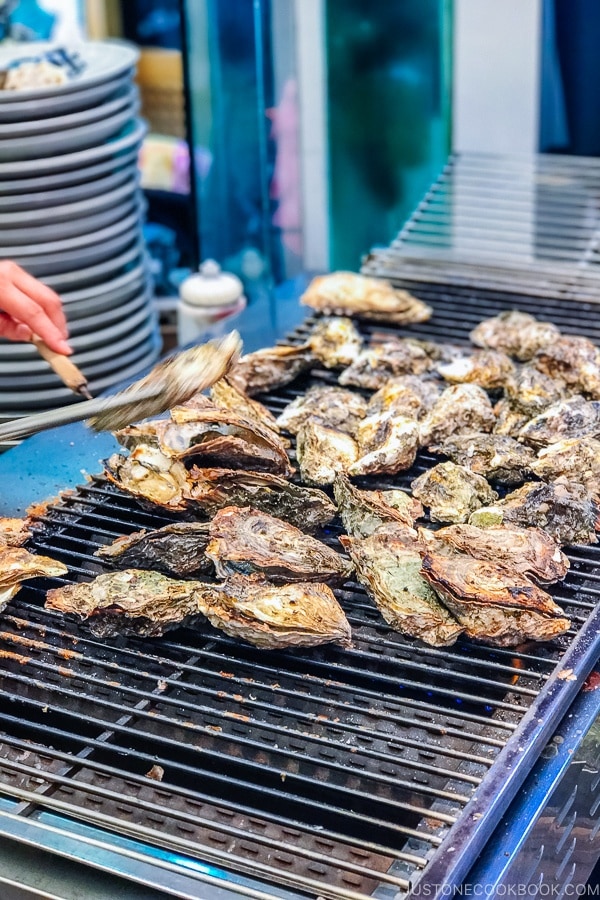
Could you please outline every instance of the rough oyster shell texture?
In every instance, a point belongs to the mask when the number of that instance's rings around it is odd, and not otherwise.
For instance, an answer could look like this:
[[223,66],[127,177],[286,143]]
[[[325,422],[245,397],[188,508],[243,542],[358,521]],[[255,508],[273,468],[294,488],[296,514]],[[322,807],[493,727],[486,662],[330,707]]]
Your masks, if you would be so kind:
[[390,378],[408,374],[417,375],[422,374],[429,370],[432,364],[431,360],[422,348],[413,342],[406,340],[399,339],[363,349],[356,358],[352,364],[341,373],[338,379],[340,386],[356,386],[364,389],[377,390],[385,385]]
[[34,554],[20,546],[0,546],[0,612],[4,609],[9,601],[17,594],[23,581],[38,577],[57,577],[65,574],[69,571],[64,564],[49,557]]
[[514,646],[527,641],[547,641],[564,634],[570,626],[570,621],[549,595],[524,576],[513,572],[511,568],[461,555],[449,556],[428,552],[423,555],[422,574],[465,629],[467,636],[497,646]]
[[187,505],[186,498],[191,485],[188,472],[181,461],[165,456],[157,447],[149,447],[141,444],[132,450],[128,457],[115,453],[104,463],[104,471],[108,481],[124,491],[140,499],[171,510],[185,510]]
[[352,484],[345,475],[341,474],[336,477],[334,484],[334,495],[344,527],[348,535],[355,537],[367,537],[383,525],[390,524],[412,527],[416,519],[422,517],[424,513],[423,508],[418,500],[401,490],[380,491],[376,490],[362,490]]
[[209,523],[189,522],[169,524],[157,530],[135,532],[127,536],[119,537],[109,545],[99,548],[94,555],[114,566],[154,570],[176,577],[191,576],[211,573],[213,568],[211,560],[204,555],[209,539]]
[[357,444],[351,436],[313,419],[309,419],[300,429],[297,435],[296,453],[302,479],[308,485],[320,485],[331,484],[339,472],[347,472],[359,455]]
[[272,582],[282,583],[319,581],[333,583],[340,583],[348,579],[352,570],[351,564],[332,548],[278,518],[251,508],[228,507],[219,511],[210,523],[210,542],[206,550],[207,557],[214,562],[217,577],[223,578],[236,573],[247,575],[260,572]]
[[466,522],[473,511],[494,501],[498,496],[485,479],[462,466],[449,462],[437,464],[412,482],[411,487],[413,494],[424,506],[428,507],[431,521],[457,523]]
[[476,346],[489,349],[499,350],[521,361],[526,361],[531,359],[541,350],[557,339],[561,335],[557,327],[550,323],[540,321],[528,314],[514,310],[504,312],[492,318],[483,321],[470,333],[471,340]]
[[575,475],[578,481],[589,489],[591,493],[596,495],[600,494],[600,440],[592,437],[583,437],[562,440],[541,449],[532,464],[532,470],[540,478],[545,481],[550,481],[563,476],[568,478]]
[[225,377],[216,382],[210,389],[210,398],[214,405],[222,409],[230,410],[246,420],[267,428],[279,434],[279,428],[275,417],[264,405],[248,396]]
[[440,443],[456,433],[477,431],[490,432],[495,424],[495,416],[489,397],[483,389],[474,384],[460,384],[445,389],[421,424],[420,433],[420,441],[422,446]]
[[394,629],[433,646],[447,646],[454,643],[463,630],[451,613],[441,604],[435,592],[420,574],[421,560],[419,549],[414,540],[414,532],[391,526],[377,531],[365,538],[340,537],[341,541],[354,562],[359,580],[375,603],[387,623]]
[[453,384],[468,383],[476,384],[487,390],[501,389],[515,372],[515,365],[506,354],[497,350],[482,350],[474,353],[469,356],[464,356],[451,362],[438,365],[437,370],[444,380]]
[[0,547],[4,546],[11,547],[20,547],[33,535],[29,529],[30,520],[26,519],[10,517],[0,517]]
[[316,323],[308,342],[310,347],[317,360],[327,368],[346,367],[352,364],[362,348],[363,338],[351,319],[344,317],[323,318]]
[[313,365],[315,359],[308,343],[297,346],[279,346],[262,349],[246,355],[237,361],[228,374],[229,381],[239,390],[250,396],[278,387],[288,384]]
[[431,452],[449,457],[454,462],[487,479],[508,485],[518,485],[531,476],[533,463],[535,456],[531,449],[510,437],[496,434],[475,433],[456,434],[439,445],[434,445],[428,448]]
[[372,474],[393,474],[411,467],[415,460],[419,444],[419,426],[415,419],[389,414],[371,416],[362,420],[356,430],[356,436],[359,458],[347,467],[348,473],[353,476]]
[[429,407],[433,406],[442,391],[442,387],[438,381],[411,375],[393,377],[386,381],[384,385],[372,395],[367,405],[366,416],[380,415],[386,413],[419,419],[425,415]]
[[277,420],[278,426],[293,434],[297,434],[301,427],[310,419],[315,418],[330,427],[353,435],[360,421],[365,417],[367,404],[365,399],[358,393],[340,387],[330,386],[317,386],[309,389],[306,393],[299,396],[285,407]]
[[535,361],[536,366],[547,375],[560,378],[574,390],[581,392],[593,399],[600,399],[600,351],[592,342],[583,337],[562,336],[550,343],[538,352]]
[[588,401],[578,395],[571,398],[552,405],[539,415],[529,420],[519,431],[519,440],[539,448],[566,439],[600,435],[600,401]]
[[364,276],[353,272],[340,271],[330,274],[314,278],[301,298],[301,303],[318,311],[340,315],[357,315],[364,318],[402,325],[427,321],[432,316],[432,309],[405,290],[394,288],[388,281]]

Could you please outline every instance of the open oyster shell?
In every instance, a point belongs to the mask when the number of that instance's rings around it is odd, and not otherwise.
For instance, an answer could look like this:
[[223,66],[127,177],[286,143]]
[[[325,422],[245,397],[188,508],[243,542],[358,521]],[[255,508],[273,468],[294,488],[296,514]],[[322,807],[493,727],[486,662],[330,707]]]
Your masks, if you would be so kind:
[[352,364],[362,348],[363,339],[352,320],[345,317],[335,317],[320,319],[315,326],[308,342],[315,357],[327,368],[346,367]]
[[212,572],[212,563],[205,554],[209,539],[209,523],[191,522],[183,522],[170,524],[154,531],[140,531],[118,538],[111,544],[98,549],[94,555],[114,566],[153,570],[173,576],[195,576]]
[[114,453],[104,464],[104,471],[108,480],[122,490],[138,498],[171,510],[184,510],[186,506],[186,494],[191,486],[187,470],[181,461],[164,455],[157,447],[152,447],[140,444],[133,449],[128,457]]
[[297,458],[303,482],[312,485],[332,484],[338,472],[347,472],[358,457],[358,446],[351,436],[328,426],[314,419],[310,419],[298,431],[296,448]]
[[0,546],[0,611],[4,610],[7,604],[18,592],[23,581],[38,577],[57,577],[65,574],[69,571],[64,564],[48,557],[31,553],[22,547]]
[[501,389],[515,372],[515,365],[506,354],[497,350],[483,350],[474,353],[437,366],[437,370],[444,380],[453,384],[470,383],[476,384],[487,390]]
[[466,522],[473,511],[494,501],[498,496],[485,479],[462,466],[449,462],[437,464],[412,482],[411,487],[414,496],[430,509],[430,517],[432,521],[457,523]]
[[393,474],[410,468],[415,460],[419,444],[419,426],[415,419],[389,414],[376,415],[363,419],[359,424],[356,431],[359,458],[347,468],[348,473],[353,476],[372,474]]
[[428,552],[423,557],[422,574],[464,628],[469,637],[497,646],[514,646],[526,641],[547,641],[564,634],[570,626],[570,621],[549,595],[523,575],[515,573],[508,567],[462,555],[447,556]]
[[[248,396],[225,377],[216,382],[210,389],[210,397],[214,405],[222,409],[227,409],[246,420],[268,429],[279,434],[279,427],[275,418],[272,414],[264,405]],[[285,443],[285,447],[290,445],[280,435],[279,440]]]
[[290,383],[314,364],[315,358],[308,343],[297,346],[278,346],[262,349],[246,355],[237,361],[228,374],[229,381],[239,390],[250,396]]
[[405,290],[395,288],[387,281],[345,271],[340,271],[330,274],[314,278],[301,298],[301,303],[321,312],[338,315],[358,315],[364,318],[383,321],[387,323],[404,324],[418,323],[428,320],[432,314],[432,309]]
[[338,583],[347,580],[353,568],[340,554],[320,541],[304,533],[294,526],[275,517],[251,508],[228,507],[217,512],[210,524],[210,542],[206,551],[208,558],[214,562],[217,576],[223,578],[236,573],[247,575],[257,572],[262,574],[272,582],[282,583],[315,581]]
[[353,485],[345,475],[339,474],[334,481],[334,495],[344,527],[349,535],[355,537],[367,537],[383,525],[390,524],[412,527],[416,519],[423,516],[424,512],[420,502],[404,491],[398,490],[379,491],[375,490],[362,490]]
[[539,321],[531,315],[514,310],[501,313],[497,316],[483,321],[470,333],[471,341],[477,346],[501,351],[522,361],[526,361],[532,359],[538,351],[546,347],[557,339],[561,335],[557,327],[550,323]]

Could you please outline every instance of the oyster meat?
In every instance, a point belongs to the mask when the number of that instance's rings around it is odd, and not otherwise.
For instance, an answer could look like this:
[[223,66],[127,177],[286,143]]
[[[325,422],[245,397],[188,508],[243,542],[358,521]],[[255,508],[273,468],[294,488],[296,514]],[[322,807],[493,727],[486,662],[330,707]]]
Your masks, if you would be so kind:
[[390,378],[408,374],[417,375],[422,374],[430,368],[432,363],[430,359],[422,348],[407,340],[398,339],[363,349],[352,364],[341,373],[338,379],[339,383],[344,386],[355,386],[366,389],[379,390]]
[[535,361],[536,366],[547,375],[561,378],[572,390],[583,393],[593,399],[600,400],[600,350],[590,341],[583,337],[563,336],[550,343],[538,352]]
[[339,474],[334,481],[334,495],[345,530],[352,537],[368,537],[383,525],[394,524],[411,527],[417,519],[423,516],[424,512],[420,502],[404,491],[398,490],[379,491],[362,490],[353,485],[345,475]]
[[389,414],[368,416],[359,423],[356,432],[359,458],[347,468],[348,473],[353,476],[372,474],[393,474],[411,467],[415,460],[419,444],[419,426],[415,419]]
[[470,383],[476,384],[487,390],[501,389],[516,370],[514,364],[506,354],[497,350],[483,350],[447,363],[439,364],[437,370],[444,380],[453,384]]
[[475,433],[456,434],[440,444],[429,447],[430,452],[449,457],[452,461],[489,480],[508,485],[520,484],[531,476],[533,462],[535,457],[532,450],[510,437],[496,434]]
[[315,357],[327,368],[346,367],[352,364],[362,348],[363,339],[352,320],[344,317],[335,317],[320,319],[315,326],[308,342]]
[[278,426],[293,434],[297,434],[301,427],[309,420],[315,418],[328,426],[352,435],[360,422],[366,414],[366,401],[360,394],[340,387],[324,386],[311,387],[305,394],[298,397],[286,406],[277,420]]
[[229,381],[239,390],[251,396],[288,384],[308,369],[314,364],[315,358],[308,343],[297,346],[278,346],[259,350],[244,356],[232,367],[228,374]]
[[439,397],[442,389],[440,382],[431,379],[410,375],[405,375],[389,379],[382,387],[371,396],[366,409],[366,416],[380,415],[384,413],[418,419],[422,418]]
[[483,389],[474,384],[462,384],[449,387],[444,390],[429,413],[421,423],[420,440],[422,447],[440,443],[456,433],[477,431],[490,432],[495,424],[495,416],[489,397]]
[[346,647],[351,646],[351,629],[342,608],[327,585],[313,582],[273,585],[260,576],[245,576],[237,574],[231,576],[225,583],[203,593],[197,592],[198,609],[214,626],[232,637],[242,639],[263,649],[283,649],[289,647],[311,647],[332,642]]
[[412,482],[411,487],[414,496],[425,506],[429,508],[431,521],[457,523],[466,522],[473,511],[492,502],[499,496],[491,488],[486,479],[464,467],[451,462],[445,462],[437,465],[424,473]]
[[118,634],[128,635],[133,634],[148,637],[158,636],[189,621],[198,614],[197,592],[211,589],[201,582],[175,580],[157,572],[133,569],[100,574],[93,581],[66,585],[47,592],[45,607],[76,616],[81,620],[89,620],[90,629],[95,635],[103,637]]
[[587,401],[580,396],[575,396],[551,406],[522,427],[519,432],[519,440],[538,448],[570,438],[594,437],[600,435],[600,401]]
[[580,483],[586,486],[591,493],[595,495],[600,494],[600,440],[589,437],[562,440],[541,449],[532,465],[533,472],[544,481],[551,481],[562,476],[568,477],[575,476]]
[[[452,550],[467,554],[477,559],[493,562],[499,561],[514,573],[521,574],[542,583],[552,583],[565,578],[569,568],[569,560],[549,535],[539,528],[522,528],[515,526],[492,526],[488,528],[481,528],[468,524],[455,524],[440,529],[435,532],[419,529],[419,537],[425,545],[441,544]],[[434,552],[441,552],[439,546],[433,546]]]
[[317,539],[304,533],[294,526],[275,517],[251,508],[226,507],[218,512],[210,523],[210,542],[206,551],[207,555],[214,563],[217,576],[223,578],[236,573],[247,575],[260,572],[272,582],[281,583],[316,581],[334,583],[342,583],[350,577],[352,566],[340,554]]
[[225,506],[250,506],[285,520],[307,532],[312,532],[330,522],[336,514],[336,507],[322,490],[296,485],[277,475],[239,470],[215,469],[201,469],[193,467],[190,473],[190,488],[187,495],[192,508],[203,510],[210,517]]
[[597,517],[597,508],[592,496],[584,486],[561,477],[551,484],[536,482],[527,483],[491,506],[482,508],[471,515],[468,523],[485,527],[491,525],[512,524],[524,527],[540,527],[560,545],[585,544],[596,543],[595,528]]
[[264,405],[248,396],[225,377],[216,382],[210,389],[210,398],[213,404],[222,409],[228,409],[249,422],[255,423],[279,434],[279,427],[275,418],[272,414]]
[[29,519],[25,519],[8,517],[0,517],[0,548],[4,546],[13,547],[20,547],[33,535],[29,529],[30,523]]
[[189,522],[170,524],[154,531],[140,531],[118,538],[111,544],[98,549],[94,555],[114,566],[154,570],[173,576],[194,576],[211,573],[213,569],[212,562],[206,557],[205,553],[209,538],[209,523]]
[[140,444],[133,449],[128,457],[114,453],[104,464],[105,474],[108,480],[122,490],[138,498],[171,510],[184,510],[186,506],[186,495],[191,486],[188,473],[183,463],[171,457],[165,456],[158,448]]
[[470,339],[477,347],[499,350],[522,361],[526,361],[532,359],[538,351],[546,347],[560,336],[559,330],[553,324],[539,321],[531,315],[515,310],[504,312],[495,317],[483,321],[471,332]]
[[497,646],[515,646],[526,641],[548,641],[563,634],[570,628],[570,621],[550,596],[526,577],[505,566],[463,555],[449,556],[428,552],[423,557],[422,574],[465,629],[468,637]]
[[358,446],[351,436],[328,426],[314,419],[310,419],[300,429],[297,435],[296,454],[303,482],[314,485],[332,484],[338,472],[346,472],[358,458]]
[[432,309],[407,291],[395,288],[386,280],[368,277],[348,271],[341,271],[314,278],[301,298],[301,303],[321,312],[343,316],[358,315],[364,318],[397,324],[409,324],[427,321],[432,316]]
[[420,574],[421,558],[418,547],[414,540],[414,532],[403,530],[401,526],[389,526],[378,530],[368,537],[357,537],[341,536],[340,540],[349,553],[355,565],[359,581],[373,600],[387,623],[395,630],[420,640],[432,646],[447,646],[453,644],[464,629],[440,602],[435,592]]
[[9,546],[0,546],[0,612],[4,610],[9,601],[17,594],[23,581],[38,577],[57,577],[65,574],[69,571],[64,564],[48,557],[34,554],[21,547]]
[[[235,331],[226,336],[180,352],[157,364],[150,373],[121,392],[118,396],[125,397],[131,395],[131,403],[116,409],[109,409],[87,421],[94,430],[118,430],[125,423],[133,422],[156,415],[184,402],[195,394],[205,389],[224,376],[239,357],[242,345],[239,334]],[[155,387],[160,394],[150,399],[140,400],[138,395],[142,392]]]

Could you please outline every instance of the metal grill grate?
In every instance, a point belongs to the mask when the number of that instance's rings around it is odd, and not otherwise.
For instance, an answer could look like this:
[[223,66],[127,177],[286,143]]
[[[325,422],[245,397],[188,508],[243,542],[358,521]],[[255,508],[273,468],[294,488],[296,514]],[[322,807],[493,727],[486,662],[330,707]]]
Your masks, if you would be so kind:
[[[219,866],[224,871],[247,874],[267,885],[285,885],[305,895],[331,898],[402,897],[419,878],[459,878],[484,841],[594,661],[597,650],[600,549],[581,546],[570,550],[571,572],[551,593],[573,618],[573,631],[553,644],[528,646],[522,653],[463,642],[450,649],[422,648],[390,630],[360,586],[349,582],[337,594],[353,627],[354,647],[263,652],[234,641],[207,625],[173,632],[159,640],[118,639],[104,643],[43,606],[45,590],[59,579],[24,588],[0,621],[1,688],[0,711],[0,796],[13,801],[12,811],[25,818],[49,811]],[[99,478],[49,507],[34,547],[68,563],[70,580],[88,579],[104,569],[92,552],[118,535],[165,524],[175,517],[146,509]],[[415,291],[436,306],[433,322],[410,329],[412,335],[463,342],[476,321],[516,304],[513,297],[429,286]],[[600,338],[586,305],[549,303],[543,312],[564,330]],[[332,372],[314,371],[309,377],[263,399],[275,413],[309,384],[335,380]],[[412,470],[393,479],[363,479],[364,487],[405,486],[435,460],[423,453]],[[340,525],[334,523],[320,537],[335,544]],[[165,770],[160,784],[146,775],[155,764]],[[519,308],[539,312],[539,304],[519,298]],[[364,326],[374,339],[392,329]],[[289,340],[302,341],[309,322]]]

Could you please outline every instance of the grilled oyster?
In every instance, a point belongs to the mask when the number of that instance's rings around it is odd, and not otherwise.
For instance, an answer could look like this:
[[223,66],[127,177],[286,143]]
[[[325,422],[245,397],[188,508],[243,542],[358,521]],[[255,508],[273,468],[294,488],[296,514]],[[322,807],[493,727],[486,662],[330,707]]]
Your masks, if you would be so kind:
[[205,553],[209,538],[209,523],[190,522],[170,524],[153,531],[140,531],[118,538],[112,543],[97,550],[94,555],[114,566],[154,570],[173,576],[191,576],[210,573],[213,569],[212,562],[206,557]]
[[370,399],[366,409],[366,416],[380,415],[384,413],[418,419],[422,418],[439,397],[442,389],[440,383],[431,379],[426,379],[411,375],[405,375],[389,379]]
[[257,572],[261,573],[272,582],[287,583],[299,581],[342,582],[348,579],[352,570],[351,565],[333,549],[278,518],[251,508],[226,507],[218,512],[210,523],[210,542],[206,551],[208,558],[214,562],[217,576],[223,578],[236,573],[247,575]]
[[442,443],[428,448],[431,452],[449,457],[452,461],[489,480],[509,485],[520,484],[531,475],[534,452],[511,437],[494,434],[484,434],[475,432],[455,435]]
[[47,592],[45,607],[76,616],[81,620],[89,620],[90,629],[95,635],[103,637],[118,634],[133,634],[149,637],[161,635],[166,631],[186,623],[194,616],[198,615],[197,591],[210,590],[209,586],[200,582],[175,580],[156,572],[133,569],[101,574],[90,582],[70,584]]
[[569,399],[555,404],[523,426],[519,432],[519,439],[535,447],[542,447],[566,439],[600,435],[600,401],[587,401],[578,395]]
[[33,535],[29,529],[30,523],[28,519],[5,517],[0,517],[0,547],[4,546],[13,547],[20,547]]
[[186,495],[192,507],[203,510],[209,517],[224,506],[250,506],[285,520],[307,532],[311,532],[328,523],[335,517],[336,509],[326,494],[319,490],[293,484],[281,477],[272,474],[222,469],[201,469],[193,466],[190,473],[190,486]]
[[0,550],[0,611],[4,610],[7,604],[18,592],[23,581],[38,577],[57,577],[65,574],[69,571],[64,564],[48,557],[31,553],[22,547],[2,546]]
[[449,387],[445,389],[421,424],[420,435],[421,446],[425,446],[440,443],[456,433],[477,431],[484,432],[491,431],[495,421],[492,405],[485,391],[477,385],[465,384]]
[[181,461],[165,456],[158,448],[140,444],[133,449],[128,457],[114,453],[104,464],[105,475],[109,481],[125,492],[159,506],[174,510],[182,510],[186,508],[186,492],[191,487],[187,470]]
[[311,647],[331,642],[347,647],[351,645],[351,629],[344,613],[328,585],[316,583],[301,583],[273,585],[259,576],[232,575],[224,584],[203,593],[197,593],[199,611],[206,616],[212,625],[230,635],[266,649],[282,649],[288,647]]
[[360,394],[338,387],[328,387],[317,386],[309,389],[305,394],[298,397],[286,406],[277,420],[278,426],[293,434],[297,434],[300,429],[308,420],[315,418],[338,430],[353,434],[366,413],[366,401]]
[[431,361],[423,349],[409,341],[399,339],[363,349],[352,364],[341,373],[338,379],[339,383],[344,386],[355,386],[367,389],[378,390],[392,377],[409,374],[416,375],[425,373],[431,366]]
[[[235,331],[226,336],[180,352],[156,365],[149,374],[121,392],[119,396],[131,395],[131,404],[116,409],[108,410],[88,420],[88,424],[96,430],[115,430],[121,428],[124,422],[133,422],[158,414],[186,401],[190,397],[208,387],[225,375],[238,358],[242,345],[239,334]],[[150,388],[159,390],[159,397],[148,400],[139,400],[139,393]]]
[[501,351],[522,361],[526,361],[532,359],[538,351],[548,346],[560,336],[560,332],[553,324],[539,321],[534,317],[516,310],[504,312],[495,317],[482,321],[470,334],[471,341],[477,346]]
[[598,495],[600,491],[600,439],[585,437],[559,441],[540,450],[532,465],[533,472],[544,481],[551,481],[562,476],[570,477],[574,475],[581,484],[585,485],[592,494]]
[[297,346],[278,346],[259,350],[244,356],[232,367],[228,374],[229,381],[239,390],[250,396],[284,385],[289,383],[312,366],[315,359],[308,343]]
[[505,566],[460,555],[446,556],[428,552],[423,556],[422,574],[465,629],[469,637],[497,646],[514,646],[528,640],[547,641],[564,634],[570,628],[570,621],[549,595],[524,576]]
[[389,414],[371,416],[362,420],[356,430],[359,458],[347,468],[348,473],[354,476],[372,474],[393,474],[411,467],[415,460],[419,443],[419,425],[414,419]]
[[[213,404],[222,409],[230,410],[242,418],[279,434],[279,427],[275,418],[272,414],[264,405],[253,399],[239,389],[225,377],[216,382],[210,389],[210,397]],[[279,439],[289,446],[289,442],[280,437]]]
[[345,530],[353,537],[367,537],[383,525],[394,523],[410,527],[414,524],[415,520],[423,516],[424,512],[421,503],[406,492],[400,490],[376,491],[362,490],[354,486],[344,474],[337,474],[334,484],[334,495]]
[[483,477],[462,466],[449,462],[438,464],[410,483],[413,494],[422,504],[430,509],[430,517],[432,521],[457,523],[466,521],[473,511],[492,502],[499,496]]
[[327,368],[344,367],[351,365],[362,348],[363,340],[359,332],[351,319],[336,317],[319,320],[313,330],[308,343],[315,357]]
[[540,370],[549,376],[558,377],[574,390],[585,394],[594,399],[600,399],[600,350],[590,341],[583,337],[562,336],[541,349],[536,356],[535,363]]
[[468,356],[464,356],[451,362],[438,365],[436,370],[446,381],[453,384],[470,383],[476,384],[487,390],[492,390],[504,387],[507,381],[515,373],[515,365],[505,353],[495,350],[483,350]]
[[401,526],[383,527],[366,538],[340,537],[343,546],[348,550],[355,565],[359,580],[375,603],[385,620],[393,629],[434,646],[447,646],[454,643],[463,630],[452,615],[439,601],[435,593],[420,574],[421,560],[418,548],[414,540],[414,532],[403,530]]
[[131,449],[140,444],[156,446],[164,456],[181,460],[192,459],[206,465],[226,465],[231,468],[247,468],[258,471],[270,471],[276,474],[289,475],[293,472],[285,449],[278,435],[256,422],[249,422],[229,410],[213,409],[191,410],[180,407],[172,412],[177,419],[155,420],[128,427],[117,432],[115,436],[124,447]]
[[[495,562],[499,560],[514,573],[524,575],[538,582],[550,583],[563,579],[567,574],[570,562],[550,536],[539,528],[521,528],[514,526],[492,526],[488,528],[481,528],[468,524],[455,524],[440,529],[435,532],[419,529],[419,537],[425,546],[442,545],[481,560]],[[441,552],[438,546],[433,546],[434,552]]]
[[519,371],[511,378],[507,382],[505,386],[505,395],[511,406],[529,417],[534,417],[552,405],[567,397],[568,392],[564,381],[555,377],[551,377],[538,369],[532,363],[521,367]]
[[514,408],[507,399],[501,399],[494,407],[494,412],[496,417],[496,421],[493,429],[493,433],[502,436],[517,438],[520,431],[530,420],[530,417]]
[[296,453],[302,480],[308,484],[316,485],[329,484],[333,482],[337,473],[349,471],[350,466],[358,459],[358,446],[352,437],[338,430],[329,427],[321,422],[311,418],[300,429],[297,435]]
[[314,278],[301,298],[301,303],[318,311],[340,315],[358,315],[368,319],[385,321],[386,323],[405,324],[424,322],[432,316],[432,309],[405,290],[394,288],[388,281],[367,277],[352,272],[340,271],[331,274]]
[[512,524],[524,527],[540,527],[560,545],[596,543],[595,526],[597,519],[597,508],[592,496],[583,485],[560,478],[551,484],[530,481],[493,505],[473,512],[468,523],[485,527],[489,525]]

